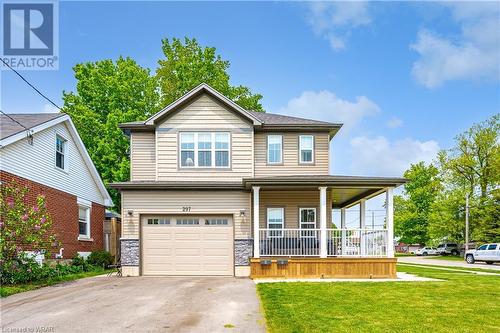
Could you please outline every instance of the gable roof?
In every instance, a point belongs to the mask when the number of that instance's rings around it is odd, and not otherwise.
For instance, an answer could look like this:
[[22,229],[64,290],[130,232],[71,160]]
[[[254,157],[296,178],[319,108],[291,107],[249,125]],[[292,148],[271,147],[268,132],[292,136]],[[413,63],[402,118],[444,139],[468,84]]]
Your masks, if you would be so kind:
[[[79,135],[69,115],[62,113],[53,113],[49,114],[10,114],[8,115],[29,129],[27,130],[8,117],[4,115],[0,118],[1,122],[0,130],[2,131],[0,138],[0,149],[8,145],[23,139],[29,135],[33,135],[52,127],[60,123],[66,122],[69,131],[84,161],[100,191],[106,206],[113,206],[112,200],[106,188]],[[8,119],[8,121],[4,125],[4,119]]]
[[334,134],[342,127],[342,124],[288,116],[276,114],[252,111],[244,109],[205,83],[202,83],[192,90],[154,115],[144,121],[138,121],[123,123],[118,126],[127,133],[130,131],[153,131],[157,123],[177,111],[181,106],[185,105],[201,94],[206,93],[212,96],[238,114],[252,122],[255,128],[260,129],[290,129],[305,130],[303,129],[327,130]]
[[253,123],[255,125],[259,125],[260,121],[248,111],[244,109],[234,102],[211,87],[207,83],[202,83],[190,91],[180,98],[170,104],[146,120],[143,124],[149,125],[153,125],[158,123],[158,122],[174,112],[181,106],[191,101],[203,93],[206,93],[214,97],[234,111]]
[[[55,119],[65,115],[62,113],[40,113],[38,114],[9,114],[8,116],[4,114],[0,114],[0,140],[5,139],[13,135],[26,131],[26,128],[30,129],[34,127]],[[22,124],[23,126],[19,125]]]

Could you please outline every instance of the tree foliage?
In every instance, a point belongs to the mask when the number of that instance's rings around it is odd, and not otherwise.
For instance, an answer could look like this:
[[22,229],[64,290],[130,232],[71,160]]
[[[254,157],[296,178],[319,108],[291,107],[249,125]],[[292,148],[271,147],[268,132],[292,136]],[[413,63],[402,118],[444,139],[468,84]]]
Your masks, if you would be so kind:
[[[129,141],[118,126],[120,123],[143,120],[158,111],[159,105],[159,97],[155,78],[151,76],[149,70],[142,68],[133,59],[120,57],[117,61],[107,60],[78,64],[73,68],[77,82],[76,92],[64,93],[64,111],[70,115],[97,169],[106,185],[112,182],[129,180]],[[119,207],[118,195],[113,189],[108,189],[113,198],[115,205]]]
[[[436,165],[432,170],[420,170],[422,173],[415,173],[416,169],[414,165],[404,174],[410,181],[404,186],[407,196],[395,199],[395,219],[396,233],[405,242],[417,239],[435,242],[446,240],[461,242],[465,241],[465,197],[469,196],[469,221],[470,239],[477,242],[496,242],[500,241],[500,138],[500,115],[496,114],[486,121],[474,125],[469,129],[455,138],[455,146],[448,150],[444,150],[439,153]],[[435,193],[428,188],[428,180],[433,177],[440,177],[442,184]],[[417,214],[424,211],[428,214]],[[416,197],[410,193],[417,193]]]
[[201,83],[206,83],[247,110],[260,111],[264,111],[260,101],[263,95],[257,94],[253,94],[249,88],[241,85],[233,87],[230,83],[229,68],[230,64],[228,60],[223,60],[214,47],[204,47],[199,44],[196,39],[185,38],[183,43],[180,39],[174,38],[172,40],[166,39],[162,39],[162,48],[165,58],[158,61],[159,66],[156,73],[161,91],[161,102],[163,106],[168,105]]
[[410,169],[405,172],[404,177],[409,180],[405,185],[405,189],[404,196],[396,196],[395,201],[395,234],[399,237],[402,242],[410,244],[425,244],[429,241],[428,228],[428,222],[431,209],[442,186],[440,181],[438,169],[432,165],[426,165],[422,162],[417,164],[411,165]]

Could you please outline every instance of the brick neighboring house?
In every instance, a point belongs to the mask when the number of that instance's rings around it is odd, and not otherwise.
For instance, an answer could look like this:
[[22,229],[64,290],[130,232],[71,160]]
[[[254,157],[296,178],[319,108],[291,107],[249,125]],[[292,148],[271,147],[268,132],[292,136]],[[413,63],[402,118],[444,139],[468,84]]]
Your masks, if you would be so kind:
[[69,116],[61,113],[50,114],[9,114],[15,121],[4,115],[0,115],[0,180],[3,185],[14,181],[29,188],[28,203],[34,204],[39,193],[45,195],[48,210],[53,220],[53,228],[62,244],[62,258],[71,258],[76,252],[86,257],[91,251],[103,249],[103,224],[106,207],[112,206],[112,201]]

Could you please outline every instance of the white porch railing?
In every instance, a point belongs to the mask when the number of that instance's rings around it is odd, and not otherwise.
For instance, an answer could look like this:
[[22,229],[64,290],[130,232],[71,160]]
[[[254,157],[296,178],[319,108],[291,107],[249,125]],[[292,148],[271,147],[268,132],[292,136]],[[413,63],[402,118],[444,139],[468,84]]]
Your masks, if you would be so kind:
[[[334,256],[341,257],[382,257],[387,256],[387,247],[388,233],[386,229],[326,229],[327,237],[327,254],[330,258]],[[313,257],[320,257],[320,241],[321,229],[259,229],[259,240],[260,256]]]
[[386,229],[327,229],[327,255],[330,256],[353,257],[380,257],[387,256],[387,240],[388,234]]
[[259,229],[260,247],[260,256],[314,256],[318,257],[320,254],[320,229]]

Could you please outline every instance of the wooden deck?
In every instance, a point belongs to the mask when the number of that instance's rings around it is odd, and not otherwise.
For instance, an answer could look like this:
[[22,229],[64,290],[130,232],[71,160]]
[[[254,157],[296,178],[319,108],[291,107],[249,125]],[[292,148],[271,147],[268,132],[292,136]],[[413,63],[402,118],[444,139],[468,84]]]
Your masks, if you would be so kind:
[[[254,258],[250,259],[251,267],[251,278],[396,278],[396,258],[287,258],[275,258],[262,258],[258,259]],[[282,260],[288,260],[287,264],[277,265],[277,259]],[[261,261],[271,259],[271,265],[262,265]]]

